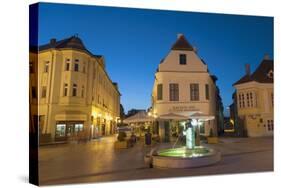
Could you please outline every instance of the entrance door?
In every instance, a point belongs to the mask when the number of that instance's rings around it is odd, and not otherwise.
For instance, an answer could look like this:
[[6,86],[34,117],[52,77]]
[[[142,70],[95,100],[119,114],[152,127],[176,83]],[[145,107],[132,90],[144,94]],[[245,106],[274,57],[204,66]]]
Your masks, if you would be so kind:
[[104,137],[105,133],[105,124],[102,124],[102,134]]
[[74,135],[74,123],[71,123],[67,124],[67,137],[70,137]]
[[165,130],[164,136],[165,134],[164,138],[164,142],[169,142],[170,140],[170,125],[169,121],[165,121],[164,124],[164,132]]

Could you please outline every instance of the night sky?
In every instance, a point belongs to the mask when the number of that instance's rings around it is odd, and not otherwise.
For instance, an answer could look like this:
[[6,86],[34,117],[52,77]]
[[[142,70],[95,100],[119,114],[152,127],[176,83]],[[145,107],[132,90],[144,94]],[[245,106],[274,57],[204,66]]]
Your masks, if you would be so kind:
[[84,44],[92,53],[105,56],[106,69],[112,80],[118,82],[121,95],[121,101],[126,111],[132,108],[147,109],[151,104],[151,95],[155,72],[161,59],[165,57],[176,40],[177,33],[183,33],[189,42],[199,50],[198,54],[207,63],[210,73],[218,77],[217,83],[220,90],[224,106],[230,105],[232,101],[231,96],[234,90],[232,84],[239,79],[245,74],[245,63],[251,64],[251,71],[254,71],[266,53],[273,57],[273,17],[239,16],[220,14],[209,14],[185,12],[150,10],[105,7],[70,5],[41,3],[39,7],[39,44],[44,44],[49,42],[50,38],[64,39],[76,34],[82,39]]

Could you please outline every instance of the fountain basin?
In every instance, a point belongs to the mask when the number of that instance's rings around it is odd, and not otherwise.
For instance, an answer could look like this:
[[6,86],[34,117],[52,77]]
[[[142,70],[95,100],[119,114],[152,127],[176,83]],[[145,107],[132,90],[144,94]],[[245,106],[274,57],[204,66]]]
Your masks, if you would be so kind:
[[205,166],[214,164],[220,161],[221,159],[221,154],[220,152],[213,149],[207,148],[200,146],[198,146],[193,149],[188,149],[185,147],[169,149],[165,149],[157,151],[153,156],[152,154],[152,163],[153,167],[162,168],[188,168]]

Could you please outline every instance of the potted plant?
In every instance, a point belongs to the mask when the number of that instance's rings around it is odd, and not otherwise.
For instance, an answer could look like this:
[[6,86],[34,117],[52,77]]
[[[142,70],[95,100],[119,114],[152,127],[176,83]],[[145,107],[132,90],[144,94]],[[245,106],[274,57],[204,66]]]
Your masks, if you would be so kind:
[[218,142],[218,137],[214,135],[213,130],[211,127],[209,135],[207,138],[208,145],[209,144],[217,144]]
[[119,132],[117,137],[117,141],[115,143],[115,148],[118,149],[125,149],[129,147],[129,144],[127,139],[126,138],[127,136],[125,132]]

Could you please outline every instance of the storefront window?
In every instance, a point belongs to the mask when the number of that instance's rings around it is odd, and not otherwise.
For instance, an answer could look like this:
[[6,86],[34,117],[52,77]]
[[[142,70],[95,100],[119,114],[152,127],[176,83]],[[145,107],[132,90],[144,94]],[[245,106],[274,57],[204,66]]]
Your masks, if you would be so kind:
[[75,124],[75,132],[77,133],[81,131],[83,131],[83,124]]
[[57,124],[56,129],[56,135],[57,137],[61,137],[65,136],[66,125],[64,124]]

